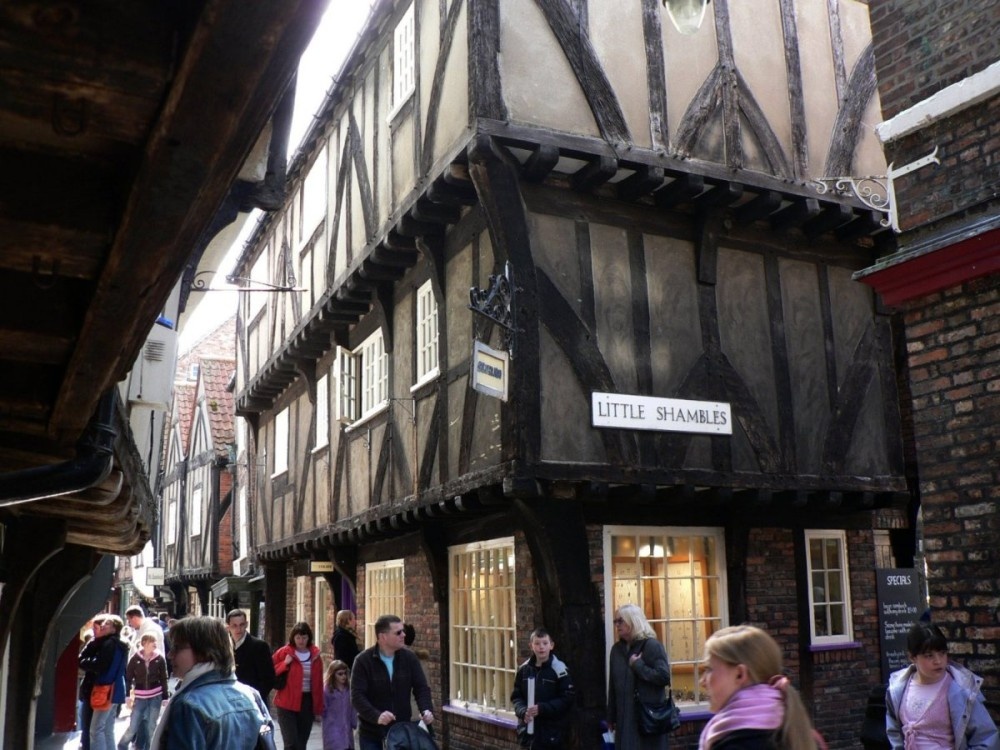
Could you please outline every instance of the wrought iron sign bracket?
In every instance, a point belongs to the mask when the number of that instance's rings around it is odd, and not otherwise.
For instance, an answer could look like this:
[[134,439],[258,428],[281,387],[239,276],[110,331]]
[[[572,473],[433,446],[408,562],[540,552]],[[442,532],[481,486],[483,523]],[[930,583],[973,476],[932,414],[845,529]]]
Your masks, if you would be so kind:
[[891,227],[894,233],[900,233],[894,185],[894,179],[919,169],[930,164],[940,164],[940,160],[937,156],[939,147],[936,146],[932,152],[897,169],[890,163],[885,176],[849,177],[849,176],[825,178],[820,178],[813,181],[813,186],[820,195],[831,191],[842,194],[850,192],[867,206],[887,215],[880,223],[883,227]]
[[[518,329],[515,324],[516,316],[516,293],[518,289],[515,284],[512,264],[508,260],[505,264],[504,273],[490,275],[488,288],[470,287],[470,309],[500,327],[502,335],[504,347],[512,360],[515,358]],[[477,325],[476,336],[479,340],[479,330]]]
[[227,283],[233,284],[236,288],[224,288],[208,287],[209,281],[202,277],[207,276],[209,280],[217,273],[212,269],[195,274],[192,281],[190,292],[261,292],[268,293],[291,292],[300,292],[308,291],[304,288],[287,285],[278,285],[263,281],[230,275],[226,277]]

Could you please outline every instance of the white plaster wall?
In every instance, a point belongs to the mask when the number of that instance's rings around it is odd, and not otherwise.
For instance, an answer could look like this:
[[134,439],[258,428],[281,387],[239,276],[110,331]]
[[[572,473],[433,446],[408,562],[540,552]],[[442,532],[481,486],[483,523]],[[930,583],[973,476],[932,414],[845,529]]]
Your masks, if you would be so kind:
[[588,5],[590,38],[612,87],[616,94],[634,143],[647,148],[653,146],[649,120],[649,105],[641,3],[592,2]]
[[501,45],[500,67],[504,93],[511,121],[545,126],[550,128],[593,136],[600,134],[588,105],[567,60],[541,12],[532,0],[504,0],[500,3]]

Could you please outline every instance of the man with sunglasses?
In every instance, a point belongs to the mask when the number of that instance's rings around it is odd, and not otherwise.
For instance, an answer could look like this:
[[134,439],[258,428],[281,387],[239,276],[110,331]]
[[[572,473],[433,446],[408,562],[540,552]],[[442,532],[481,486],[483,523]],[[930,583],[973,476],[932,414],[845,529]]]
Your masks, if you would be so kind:
[[396,615],[382,615],[375,623],[376,644],[360,653],[355,660],[352,671],[351,700],[359,719],[360,750],[382,750],[385,733],[394,722],[411,720],[411,693],[415,699],[422,719],[428,726],[434,721],[430,688],[418,657],[405,646],[403,622]]

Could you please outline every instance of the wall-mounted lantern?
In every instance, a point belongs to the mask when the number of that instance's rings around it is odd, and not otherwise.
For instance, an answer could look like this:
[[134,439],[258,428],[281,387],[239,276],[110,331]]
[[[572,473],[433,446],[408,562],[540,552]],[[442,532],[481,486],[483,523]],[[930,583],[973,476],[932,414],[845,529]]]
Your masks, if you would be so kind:
[[671,21],[679,33],[686,35],[692,35],[698,31],[703,21],[707,6],[710,0],[662,0]]

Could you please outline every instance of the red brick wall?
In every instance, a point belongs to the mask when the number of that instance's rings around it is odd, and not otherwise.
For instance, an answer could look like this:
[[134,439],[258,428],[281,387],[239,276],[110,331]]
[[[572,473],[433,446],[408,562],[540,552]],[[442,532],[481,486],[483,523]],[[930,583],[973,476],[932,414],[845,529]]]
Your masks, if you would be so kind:
[[870,0],[869,8],[876,58],[881,102],[886,118],[891,117],[945,87],[981,70],[1000,57],[1000,15],[996,11],[996,0],[958,0],[944,4],[938,0]]
[[1000,515],[997,511],[1000,494],[1000,471],[995,457],[1000,446],[997,427],[1000,422],[1000,277],[985,277],[908,304],[904,312],[912,389],[915,440],[920,468],[920,486],[932,619],[946,629],[954,658],[985,678],[985,695],[994,708],[1000,701],[1000,662],[997,655],[1000,638]]
[[[947,4],[932,0],[870,0],[870,13],[883,118],[887,120],[948,86],[981,71],[1000,57],[1000,17],[994,0],[959,0]],[[911,230],[946,217],[958,218],[983,212],[982,204],[996,197],[998,186],[996,165],[1000,159],[1000,98],[995,96],[884,147],[887,160],[899,168],[929,153],[937,146],[940,166],[930,165],[900,178],[894,182],[901,229]]]

